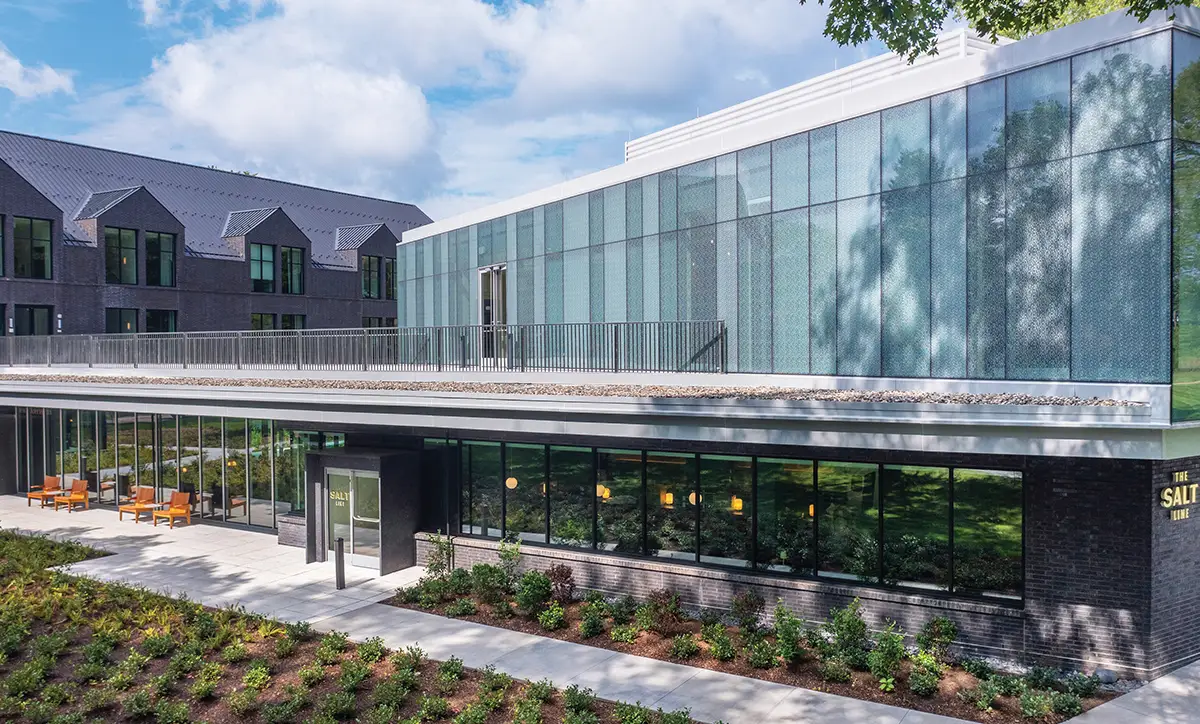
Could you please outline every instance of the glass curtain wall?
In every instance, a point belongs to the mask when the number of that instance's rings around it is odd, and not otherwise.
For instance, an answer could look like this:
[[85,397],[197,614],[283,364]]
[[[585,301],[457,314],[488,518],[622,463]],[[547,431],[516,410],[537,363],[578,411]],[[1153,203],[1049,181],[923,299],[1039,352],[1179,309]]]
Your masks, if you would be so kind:
[[[478,265],[506,262],[514,269],[512,324],[723,319],[728,326],[729,364],[737,371],[911,377],[1166,383],[1171,381],[1170,315],[1171,181],[1172,34],[1164,31],[1093,51],[504,217],[405,244],[400,248],[401,326],[434,325],[433,303],[414,303],[441,275],[455,324],[478,323],[471,279]],[[1175,34],[1176,348],[1177,408],[1193,407],[1187,383],[1200,366],[1191,328],[1200,326],[1200,270],[1191,222],[1200,184],[1190,181],[1200,126],[1189,115],[1198,40]],[[452,260],[445,268],[414,262],[435,256]]]
[[462,463],[460,511],[463,534],[547,544],[560,546],[718,566],[1015,600],[1023,596],[1023,478],[1020,472],[830,461],[468,441],[450,441],[460,447]]

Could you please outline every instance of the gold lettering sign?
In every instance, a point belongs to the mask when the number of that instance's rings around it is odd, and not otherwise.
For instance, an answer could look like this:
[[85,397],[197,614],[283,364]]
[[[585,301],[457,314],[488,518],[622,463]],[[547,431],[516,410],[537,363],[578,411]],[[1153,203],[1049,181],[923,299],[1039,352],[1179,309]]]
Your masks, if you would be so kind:
[[329,490],[329,497],[335,507],[347,507],[349,500],[349,492],[341,491]]
[[1175,521],[1189,519],[1192,506],[1197,503],[1200,492],[1200,484],[1189,483],[1188,471],[1172,473],[1172,485],[1164,488],[1160,491],[1159,498],[1160,505],[1170,512],[1170,520]]

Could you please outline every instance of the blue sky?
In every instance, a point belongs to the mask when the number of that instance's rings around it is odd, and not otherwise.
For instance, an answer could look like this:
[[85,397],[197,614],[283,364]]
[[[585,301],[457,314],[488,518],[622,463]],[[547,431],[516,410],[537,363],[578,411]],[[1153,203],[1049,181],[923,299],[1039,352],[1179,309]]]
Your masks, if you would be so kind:
[[823,9],[780,0],[392,0],[0,0],[0,128],[48,136],[419,203],[436,218],[622,162],[623,141],[878,54],[878,47],[840,49],[822,37]]

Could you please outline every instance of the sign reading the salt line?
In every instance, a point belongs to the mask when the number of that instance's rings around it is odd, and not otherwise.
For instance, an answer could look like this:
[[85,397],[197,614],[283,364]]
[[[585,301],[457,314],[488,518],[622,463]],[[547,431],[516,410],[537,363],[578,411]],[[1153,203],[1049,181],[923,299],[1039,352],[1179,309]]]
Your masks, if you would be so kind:
[[1189,482],[1187,471],[1173,473],[1172,478],[1173,485],[1163,488],[1159,494],[1160,505],[1169,510],[1171,521],[1184,520],[1190,518],[1191,509],[1197,502],[1198,491],[1200,491],[1200,484]]

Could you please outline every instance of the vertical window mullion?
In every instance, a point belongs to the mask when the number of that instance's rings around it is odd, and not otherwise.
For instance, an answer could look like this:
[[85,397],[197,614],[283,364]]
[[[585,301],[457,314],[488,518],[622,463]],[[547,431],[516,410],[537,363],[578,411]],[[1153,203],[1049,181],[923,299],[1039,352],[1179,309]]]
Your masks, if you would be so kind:
[[[948,546],[949,550],[948,571],[948,591],[952,593],[955,591],[955,468],[951,467],[949,471],[949,517]],[[1024,530],[1024,520],[1022,527]]]

